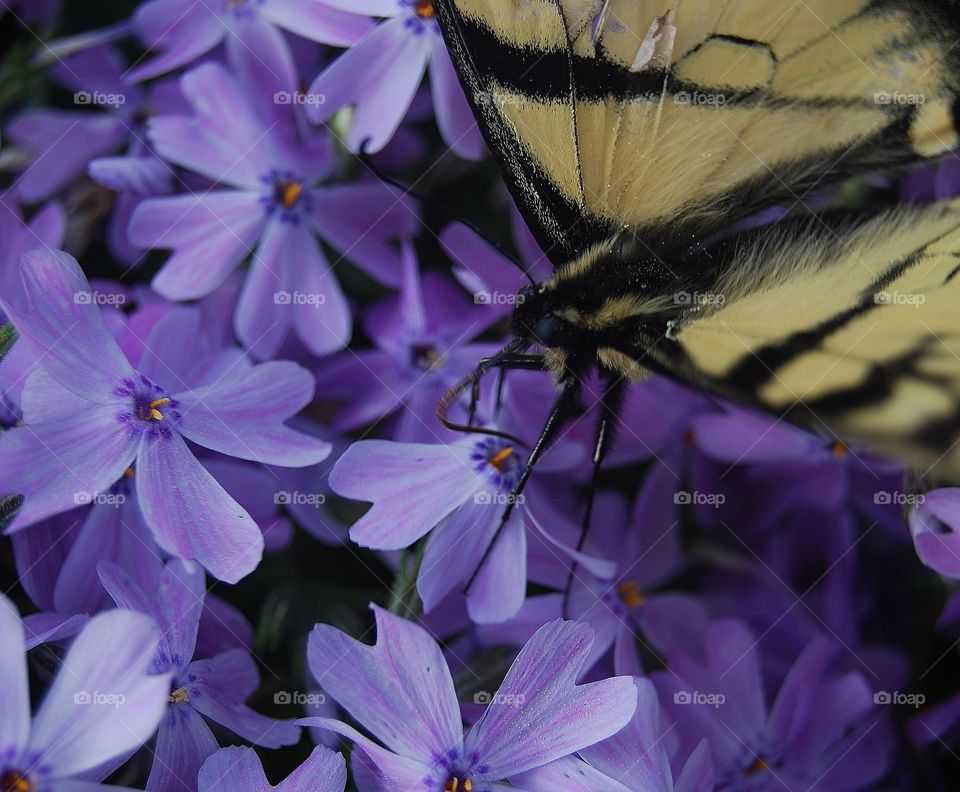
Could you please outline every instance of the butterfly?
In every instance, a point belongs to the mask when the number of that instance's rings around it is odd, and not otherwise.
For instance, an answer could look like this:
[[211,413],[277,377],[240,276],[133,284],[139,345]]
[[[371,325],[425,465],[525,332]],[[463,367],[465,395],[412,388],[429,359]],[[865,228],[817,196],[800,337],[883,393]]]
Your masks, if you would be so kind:
[[[597,466],[606,452],[625,384],[655,373],[792,422],[828,438],[906,460],[921,470],[960,480],[960,203],[894,208],[878,214],[818,209],[810,196],[854,176],[899,169],[949,153],[960,144],[960,4],[952,0],[806,0],[800,4],[761,0],[433,0],[443,37],[489,148],[524,218],[555,267],[553,277],[522,290],[513,316],[514,340],[461,384],[460,393],[492,368],[539,367],[551,371],[562,394],[527,464],[528,472],[572,411],[582,381],[595,369],[606,383],[594,455]],[[771,207],[806,207],[773,224],[731,234]],[[442,415],[457,394],[451,392],[439,408]]]

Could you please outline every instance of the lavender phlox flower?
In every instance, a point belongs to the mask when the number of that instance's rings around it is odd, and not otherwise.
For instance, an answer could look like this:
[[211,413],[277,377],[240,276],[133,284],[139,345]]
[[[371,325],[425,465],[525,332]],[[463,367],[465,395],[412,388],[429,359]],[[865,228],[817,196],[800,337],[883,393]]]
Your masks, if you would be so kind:
[[403,120],[425,73],[429,69],[435,116],[444,141],[463,158],[478,159],[484,154],[484,143],[441,37],[432,2],[428,0],[318,0],[319,5],[360,15],[384,17],[383,21],[318,75],[309,88],[309,94],[324,97],[324,101],[309,108],[308,113],[315,122],[325,122],[346,105],[352,107],[352,116],[346,142],[352,151],[379,151],[388,143]]
[[503,781],[573,753],[616,733],[632,718],[636,705],[636,689],[629,678],[617,677],[579,686],[575,683],[590,650],[591,629],[573,622],[556,621],[544,626],[520,652],[480,719],[465,734],[450,671],[438,645],[423,628],[375,607],[378,634],[375,646],[364,644],[327,625],[318,625],[311,634],[308,650],[310,666],[321,687],[376,739],[371,739],[339,720],[307,718],[301,724],[326,727],[352,740],[359,758],[353,765],[362,792],[389,786],[435,792],[489,792],[506,788]]
[[144,80],[191,63],[223,43],[229,60],[234,68],[240,68],[247,59],[254,57],[263,62],[264,68],[279,74],[285,71],[291,58],[283,30],[322,43],[349,47],[371,28],[370,19],[324,7],[320,3],[297,0],[152,0],[140,4],[132,20],[134,30],[147,47],[160,54],[133,68],[126,79],[133,82]]
[[374,343],[374,349],[356,351],[352,349],[320,364],[316,372],[326,398],[345,402],[333,425],[335,431],[348,431],[398,413],[392,423],[391,437],[402,442],[429,442],[451,437],[435,418],[436,405],[447,390],[476,367],[479,360],[495,353],[497,345],[472,341],[498,319],[497,314],[484,306],[471,303],[452,282],[435,272],[422,276],[411,244],[405,242],[403,257],[404,278],[399,295],[378,303],[366,313],[363,323],[366,334]]
[[171,676],[166,711],[160,725],[147,790],[171,790],[194,789],[197,774],[205,759],[217,749],[217,742],[205,719],[221,725],[256,744],[273,748],[294,743],[299,739],[299,729],[290,721],[281,721],[258,714],[243,703],[259,688],[260,680],[255,663],[245,648],[230,649],[211,658],[194,658],[198,632],[204,605],[204,576],[199,566],[174,559],[166,565],[154,590],[143,590],[118,565],[103,562],[97,567],[104,584],[117,605],[151,615],[163,629],[162,639],[152,664],[153,671]]
[[120,609],[92,618],[73,641],[52,684],[36,714],[31,718],[24,634],[16,607],[0,594],[0,728],[0,788],[20,792],[56,792],[60,790],[93,790],[101,788],[89,776],[106,764],[125,758],[153,735],[162,717],[169,685],[169,674],[148,675],[148,669],[159,642],[159,629],[147,616]]
[[313,381],[307,371],[286,362],[225,370],[216,382],[185,390],[154,353],[138,371],[129,363],[106,328],[79,265],[67,254],[35,251],[23,256],[21,292],[0,298],[0,302],[38,363],[24,390],[24,426],[0,435],[0,477],[9,491],[26,497],[9,530],[17,530],[108,492],[126,477],[132,477],[141,511],[159,546],[172,555],[197,559],[222,580],[236,581],[252,570],[259,561],[264,540],[255,523],[198,462],[185,440],[228,455],[257,462],[294,466],[319,463],[329,452],[329,445],[283,426],[313,395]]
[[953,579],[960,579],[960,513],[960,488],[943,488],[928,492],[916,498],[909,514],[909,525],[918,557],[927,566],[940,574]]
[[319,745],[301,765],[276,786],[271,785],[265,776],[259,757],[253,749],[244,747],[230,747],[220,749],[205,761],[199,773],[198,782],[198,792],[266,792],[273,789],[282,792],[343,792],[347,781],[346,766],[342,755]]
[[273,356],[290,330],[315,354],[326,354],[344,347],[352,331],[348,303],[317,240],[317,234],[374,277],[388,284],[401,283],[400,252],[390,242],[413,233],[417,218],[407,199],[379,182],[332,185],[322,184],[334,168],[327,141],[322,135],[302,144],[290,139],[256,112],[249,90],[217,63],[206,63],[181,77],[181,89],[193,109],[193,116],[164,116],[151,119],[148,133],[157,152],[166,159],[209,178],[219,186],[203,193],[143,200],[132,216],[129,232],[133,244],[175,251],[154,279],[153,287],[170,300],[193,300],[209,294],[225,282],[232,271],[248,256],[253,256],[235,314],[236,331],[241,340],[261,358]]

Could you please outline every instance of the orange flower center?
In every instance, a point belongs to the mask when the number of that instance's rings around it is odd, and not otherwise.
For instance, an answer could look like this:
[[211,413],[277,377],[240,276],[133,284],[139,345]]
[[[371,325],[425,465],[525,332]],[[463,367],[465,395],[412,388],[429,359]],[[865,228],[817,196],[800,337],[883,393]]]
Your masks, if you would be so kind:
[[462,780],[456,776],[452,776],[447,782],[444,788],[444,792],[470,792],[473,788],[472,781],[468,778]]
[[506,462],[513,453],[514,450],[512,446],[508,446],[489,459],[489,463],[500,472],[504,472],[504,467]]
[[30,792],[34,789],[34,785],[26,776],[15,770],[11,770],[4,773],[0,778],[0,792]]
[[433,0],[416,0],[414,7],[415,12],[423,19],[434,19],[436,14],[433,4]]
[[753,763],[752,763],[743,771],[743,775],[748,778],[752,777],[762,772],[769,770],[770,768],[769,764],[761,757],[756,757]]
[[835,459],[840,459],[844,457],[849,451],[849,447],[842,441],[838,440],[835,444],[832,449],[832,454]]
[[645,604],[646,598],[639,584],[635,581],[625,581],[617,585],[617,590],[621,600],[625,604],[630,608],[635,608]]
[[302,193],[304,186],[302,182],[298,181],[292,181],[290,182],[284,182],[277,184],[275,193],[277,201],[282,204],[285,208],[290,209],[296,204]]
[[164,417],[159,408],[165,406],[171,402],[167,396],[162,398],[151,401],[147,407],[140,407],[137,412],[139,417],[143,420],[148,421],[163,421]]

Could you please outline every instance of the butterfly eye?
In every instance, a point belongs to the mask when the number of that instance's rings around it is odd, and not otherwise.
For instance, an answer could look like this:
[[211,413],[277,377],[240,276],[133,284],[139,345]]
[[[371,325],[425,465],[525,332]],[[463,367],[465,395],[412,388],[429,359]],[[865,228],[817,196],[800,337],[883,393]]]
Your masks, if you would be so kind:
[[547,348],[553,348],[561,345],[565,342],[567,335],[567,323],[552,314],[539,320],[535,328],[534,333],[538,342],[543,346]]

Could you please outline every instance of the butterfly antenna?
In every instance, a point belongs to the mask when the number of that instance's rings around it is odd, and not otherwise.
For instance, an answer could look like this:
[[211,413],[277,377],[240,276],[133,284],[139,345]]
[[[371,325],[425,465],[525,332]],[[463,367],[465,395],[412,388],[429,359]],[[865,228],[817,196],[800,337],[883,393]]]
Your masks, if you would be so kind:
[[[368,148],[372,139],[368,138],[362,142],[358,155],[359,161],[380,181],[394,187],[405,195],[409,195],[420,203],[429,207],[449,220],[462,224],[496,250],[525,276],[531,285],[538,284],[524,265],[498,243],[487,236],[475,225],[448,207],[414,192],[411,187],[384,173],[373,163]],[[426,223],[420,221],[426,228]]]

